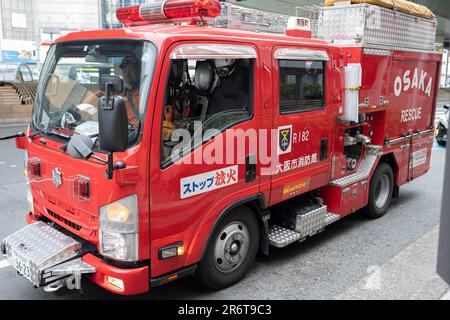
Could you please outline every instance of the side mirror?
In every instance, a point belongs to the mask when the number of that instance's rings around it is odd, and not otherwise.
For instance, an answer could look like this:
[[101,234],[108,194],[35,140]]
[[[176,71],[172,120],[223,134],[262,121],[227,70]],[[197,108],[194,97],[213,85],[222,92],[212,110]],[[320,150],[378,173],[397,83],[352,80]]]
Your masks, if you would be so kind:
[[449,110],[450,106],[449,105],[445,105],[442,107],[446,110]]
[[98,113],[99,119],[99,147],[105,151],[114,152],[120,152],[125,151],[128,145],[128,118],[124,99],[120,96],[114,94],[123,90],[123,81],[120,77],[107,75],[109,76],[101,76],[100,81],[100,85],[104,85],[103,90],[104,88],[105,95],[99,99]]

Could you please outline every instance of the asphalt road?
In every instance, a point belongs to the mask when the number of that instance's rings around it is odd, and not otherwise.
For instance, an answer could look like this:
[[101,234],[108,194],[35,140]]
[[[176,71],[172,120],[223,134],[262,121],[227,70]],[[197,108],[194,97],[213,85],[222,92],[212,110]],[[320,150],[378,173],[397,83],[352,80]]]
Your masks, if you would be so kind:
[[[155,289],[149,293],[132,299],[324,299],[349,298],[374,269],[387,269],[391,273],[399,272],[408,278],[409,272],[399,268],[399,263],[408,264],[408,255],[414,258],[415,270],[422,270],[420,264],[428,264],[428,269],[434,270],[429,257],[435,254],[427,249],[434,247],[439,219],[442,192],[445,149],[436,145],[433,150],[431,172],[400,189],[400,199],[393,203],[387,215],[377,220],[369,220],[359,214],[352,215],[330,226],[322,233],[300,244],[295,244],[282,249],[272,249],[270,257],[258,257],[253,269],[243,281],[232,287],[218,292],[209,291],[200,287],[192,277],[185,278]],[[26,208],[25,191],[23,179],[23,152],[16,150],[13,141],[1,142],[0,143],[0,240],[25,225],[24,213]],[[0,299],[130,299],[111,294],[97,287],[88,281],[83,282],[84,294],[65,290],[57,294],[49,294],[40,289],[34,289],[28,280],[18,276],[11,266],[4,266],[4,258],[0,256]],[[442,283],[436,284],[436,277],[426,290],[422,290],[424,298],[437,298],[443,291]],[[396,276],[391,276],[386,284],[398,290],[391,292],[391,297],[415,296],[399,290],[420,290],[410,285],[405,289],[400,289],[395,282]],[[0,127],[0,136],[18,131],[20,127]],[[407,279],[405,283],[413,283],[415,279]],[[422,276],[412,272],[410,276]]]

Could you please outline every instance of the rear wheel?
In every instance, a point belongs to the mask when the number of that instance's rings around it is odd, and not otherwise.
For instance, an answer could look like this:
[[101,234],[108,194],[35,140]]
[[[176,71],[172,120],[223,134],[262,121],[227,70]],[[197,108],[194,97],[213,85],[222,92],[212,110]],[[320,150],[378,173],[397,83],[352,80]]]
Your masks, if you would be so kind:
[[367,206],[365,212],[367,216],[374,219],[382,217],[386,212],[391,202],[393,193],[394,186],[393,171],[390,165],[386,163],[381,163],[376,170],[373,176],[370,184],[369,197],[369,201]]
[[241,280],[246,274],[255,258],[258,249],[259,239],[259,228],[258,223],[252,211],[246,207],[241,207],[229,213],[219,224],[214,230],[206,249],[205,253],[197,269],[196,277],[203,285],[216,290],[228,287]]

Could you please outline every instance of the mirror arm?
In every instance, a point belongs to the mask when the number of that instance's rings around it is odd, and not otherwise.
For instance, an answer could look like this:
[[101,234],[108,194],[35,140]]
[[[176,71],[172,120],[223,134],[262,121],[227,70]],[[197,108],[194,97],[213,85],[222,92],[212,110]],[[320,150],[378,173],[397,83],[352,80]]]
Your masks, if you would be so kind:
[[108,168],[105,173],[106,173],[108,180],[112,180],[113,178],[114,169],[113,156],[113,152],[109,152],[108,155]]
[[21,132],[18,132],[17,134],[9,136],[4,137],[0,137],[0,140],[5,140],[12,139],[16,138],[25,137],[25,133]]

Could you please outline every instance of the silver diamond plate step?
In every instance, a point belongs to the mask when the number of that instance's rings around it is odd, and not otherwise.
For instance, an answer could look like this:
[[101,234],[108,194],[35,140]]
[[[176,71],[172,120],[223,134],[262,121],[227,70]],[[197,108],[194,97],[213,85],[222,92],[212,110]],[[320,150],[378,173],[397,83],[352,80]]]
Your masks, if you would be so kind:
[[372,154],[368,154],[361,162],[356,172],[347,176],[331,181],[329,185],[340,187],[346,187],[352,184],[357,182],[368,178],[375,164],[378,157],[377,152]]
[[269,239],[270,245],[280,248],[284,247],[294,242],[298,241],[302,238],[300,234],[294,231],[279,226],[274,225],[270,227]]
[[323,228],[340,219],[339,215],[332,213],[328,212],[325,213],[323,223],[321,223],[319,229],[315,228],[306,234],[304,234],[279,226],[275,225],[271,226],[269,235],[269,239],[270,245],[280,248],[284,247],[294,242],[299,241],[303,239],[307,236],[310,236],[314,234],[318,231],[323,230]]
[[302,238],[315,234],[319,230],[323,229],[326,215],[327,211],[327,206],[323,205],[306,213],[297,214],[296,225],[295,231],[299,233]]
[[2,252],[13,267],[27,278],[36,286],[44,285],[48,282],[50,273],[48,272],[53,269],[56,273],[52,276],[61,276],[70,274],[69,270],[82,270],[79,268],[84,268],[84,273],[96,272],[92,267],[78,259],[82,247],[80,243],[72,238],[53,228],[43,222],[40,221],[35,223],[28,225],[12,234],[2,241]]
[[327,226],[339,220],[340,218],[340,216],[336,214],[329,212],[327,212],[325,219],[325,226]]

